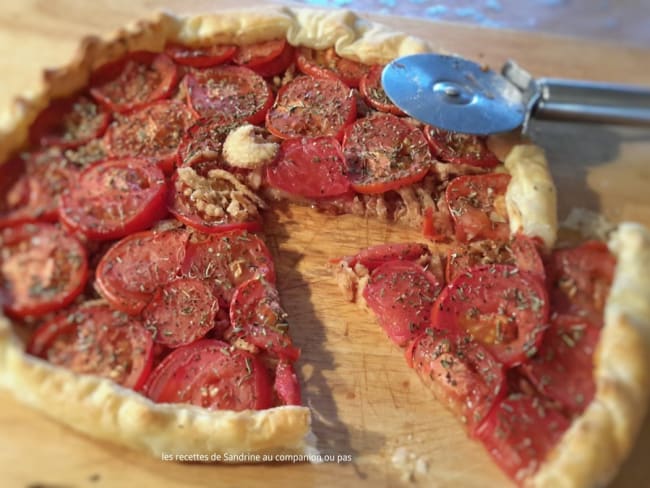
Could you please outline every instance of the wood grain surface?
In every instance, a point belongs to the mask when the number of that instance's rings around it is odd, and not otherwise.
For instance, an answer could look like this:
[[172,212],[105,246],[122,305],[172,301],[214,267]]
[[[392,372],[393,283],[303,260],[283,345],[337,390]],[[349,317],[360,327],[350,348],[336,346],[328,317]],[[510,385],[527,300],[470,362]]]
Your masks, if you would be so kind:
[[[478,444],[467,439],[460,426],[429,394],[406,366],[400,350],[389,343],[372,319],[341,298],[327,270],[328,259],[372,244],[418,238],[417,233],[351,217],[328,217],[304,208],[281,208],[266,217],[269,241],[277,261],[280,291],[289,315],[294,337],[303,350],[300,371],[305,403],[314,410],[314,428],[322,453],[351,457],[350,463],[244,466],[182,465],[151,458],[88,439],[17,404],[7,393],[0,393],[0,487],[92,487],[309,486],[395,486],[474,487],[509,486],[507,481]],[[641,130],[545,123],[534,126],[533,138],[547,149],[559,191],[561,217],[576,205],[600,211],[614,221],[633,219],[650,225],[650,134]],[[256,5],[251,1],[193,2],[190,9],[182,0],[155,3],[147,0],[34,0],[0,3],[0,71],[2,75],[0,109],[5,109],[14,95],[30,90],[43,68],[65,64],[84,35],[106,33],[163,5],[179,13]],[[650,85],[650,51],[619,46],[395,18],[375,18],[387,24],[437,43],[440,47],[495,66],[512,57],[538,76],[569,77]],[[618,488],[646,487],[650,474],[650,425],[647,421],[638,443],[612,486]],[[406,482],[390,461],[400,446],[407,446],[407,454],[427,465],[427,471]]]

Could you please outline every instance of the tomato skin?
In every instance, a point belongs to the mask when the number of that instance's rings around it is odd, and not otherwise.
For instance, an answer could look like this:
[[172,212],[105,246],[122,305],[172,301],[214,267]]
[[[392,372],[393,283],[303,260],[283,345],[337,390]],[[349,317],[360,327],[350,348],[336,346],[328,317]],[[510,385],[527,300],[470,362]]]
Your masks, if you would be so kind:
[[382,244],[363,249],[357,255],[345,257],[340,260],[346,262],[349,267],[354,268],[357,264],[361,264],[370,271],[389,261],[419,261],[422,259],[427,259],[431,257],[431,252],[427,246],[420,243],[411,242],[407,243],[398,243]]
[[58,228],[50,224],[22,224],[0,231],[0,242],[3,252],[0,258],[0,303],[7,314],[16,317],[40,316],[66,307],[84,290],[88,276],[88,262],[86,250],[76,238],[65,234]]
[[296,63],[299,70],[305,74],[316,78],[340,80],[348,86],[352,88],[357,88],[362,78],[370,68],[366,65],[338,56],[333,48],[329,48],[325,50],[321,51],[305,47],[299,47],[296,52]]
[[75,232],[80,232],[90,240],[113,240],[147,228],[166,214],[165,203],[167,187],[162,171],[155,165],[146,161],[131,159],[102,161],[89,167],[80,173],[77,184],[62,195],[59,216],[65,226]]
[[505,196],[510,179],[510,175],[504,174],[485,174],[481,175],[467,175],[454,178],[447,187],[446,192],[447,203],[454,223],[456,237],[459,241],[464,242],[481,239],[490,239],[504,241],[508,240],[510,231],[505,203]]
[[288,139],[282,142],[278,156],[274,162],[266,166],[266,178],[270,185],[291,194],[313,199],[335,197],[347,194],[350,190],[350,184],[346,174],[345,160],[339,143],[334,137],[319,137],[313,138]]
[[432,327],[468,334],[483,345],[501,362],[507,366],[516,366],[532,356],[538,351],[549,316],[549,300],[544,284],[535,276],[510,265],[497,264],[471,268],[456,278],[440,295],[433,307],[431,317]]
[[500,162],[498,159],[488,148],[484,137],[448,131],[428,125],[424,128],[424,133],[431,149],[432,155],[436,158],[448,163],[469,165],[484,168],[495,168]]
[[284,39],[277,39],[240,47],[233,60],[237,64],[251,69],[263,77],[269,77],[281,74],[287,69],[294,59],[294,53],[295,49]]
[[143,51],[132,52],[119,60],[103,65],[91,75],[90,86],[90,93],[98,102],[114,112],[124,113],[141,108],[152,102],[168,97],[176,86],[179,75],[177,67],[167,55]]
[[178,64],[198,68],[210,67],[222,64],[232,59],[237,50],[237,46],[233,45],[224,45],[220,44],[204,47],[191,47],[178,44],[168,44],[165,49],[165,53]]
[[283,361],[279,361],[276,368],[275,375],[274,388],[281,405],[294,405],[298,406],[302,405],[299,382],[293,367],[291,363]]
[[27,353],[46,359],[53,364],[66,367],[79,374],[92,374],[108,378],[125,387],[137,390],[143,386],[150,373],[153,359],[153,342],[150,334],[138,320],[115,311],[104,302],[87,302],[67,313],[59,316],[40,326],[32,337],[27,347]]
[[339,80],[323,79],[317,79],[307,76],[299,76],[279,89],[275,103],[266,115],[266,128],[274,135],[283,139],[288,139],[302,137],[333,137],[340,140],[347,125],[353,122],[356,116],[356,101],[352,91]]
[[489,413],[493,406],[506,393],[506,385],[504,368],[483,346],[467,337],[436,329],[427,329],[425,333],[420,334],[409,346],[406,351],[406,359],[410,367],[414,368],[427,387],[432,390],[434,396],[455,414],[466,426],[471,435]]
[[421,265],[408,261],[388,261],[372,271],[368,282],[363,291],[363,295],[369,307],[375,314],[381,326],[392,341],[399,346],[404,346],[409,341],[414,339],[429,326],[432,306],[441,289],[441,285],[434,276],[423,269]]
[[365,101],[376,110],[393,114],[399,116],[405,116],[404,112],[395,105],[391,101],[386,94],[381,84],[381,76],[384,66],[382,65],[373,65],[368,71],[359,81],[359,90]]
[[348,173],[352,188],[358,192],[370,194],[382,193],[414,183],[423,179],[429,171],[431,160],[427,144],[421,131],[392,114],[375,113],[362,119],[358,119],[347,128],[344,135],[343,146],[348,168]]

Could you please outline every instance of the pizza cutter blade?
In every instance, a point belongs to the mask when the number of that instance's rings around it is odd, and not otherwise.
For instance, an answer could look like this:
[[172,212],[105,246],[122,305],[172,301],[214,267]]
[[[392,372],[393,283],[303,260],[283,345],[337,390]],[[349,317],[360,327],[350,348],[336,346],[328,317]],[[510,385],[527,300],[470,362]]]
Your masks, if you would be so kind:
[[456,56],[433,54],[417,54],[399,58],[388,64],[382,74],[382,86],[392,102],[409,115],[421,121],[450,131],[482,135],[507,131],[520,127],[526,132],[531,118],[570,121],[650,126],[650,90],[634,86],[543,78],[537,80],[511,60],[506,63],[500,75],[483,66]]

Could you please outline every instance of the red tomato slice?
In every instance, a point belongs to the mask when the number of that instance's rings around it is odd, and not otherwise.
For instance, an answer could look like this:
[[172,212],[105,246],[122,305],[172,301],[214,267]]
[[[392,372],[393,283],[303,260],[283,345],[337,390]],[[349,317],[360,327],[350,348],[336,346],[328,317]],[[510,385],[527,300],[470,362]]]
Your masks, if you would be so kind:
[[114,308],[130,314],[138,314],[151,300],[156,290],[177,278],[184,259],[189,233],[181,228],[159,232],[147,231],[128,236],[111,247],[98,264],[96,274],[96,287],[103,297],[107,299]]
[[225,211],[233,201],[230,193],[235,189],[233,182],[222,179],[210,177],[210,170],[219,168],[219,161],[210,161],[205,164],[197,163],[193,164],[192,168],[200,178],[206,178],[209,183],[210,191],[216,194],[199,199],[195,197],[196,191],[182,180],[182,169],[178,169],[172,177],[171,182],[172,190],[169,194],[167,205],[169,210],[178,220],[195,229],[205,233],[221,233],[239,229],[244,230],[256,231],[261,230],[261,222],[259,213],[252,215],[243,211],[238,218]]
[[348,167],[348,174],[353,188],[360,193],[382,193],[414,183],[424,178],[429,170],[431,159],[426,141],[421,131],[394,115],[388,114],[376,113],[367,117],[359,119],[346,129],[343,145]]
[[485,137],[479,136],[452,132],[428,125],[423,130],[434,157],[444,162],[458,164],[463,164],[485,168],[493,168],[500,163],[497,157],[488,149]]
[[90,374],[108,378],[125,387],[137,390],[144,384],[151,370],[153,354],[153,344],[150,333],[146,330],[140,321],[112,309],[108,304],[100,302],[88,302],[46,323],[37,329],[27,348],[29,353],[46,359],[50,362],[81,374]]
[[537,354],[526,363],[522,367],[531,381],[543,395],[559,402],[572,414],[578,415],[584,411],[594,397],[596,388],[594,378],[594,364],[593,355],[598,343],[600,331],[598,327],[581,317],[568,315],[556,315],[551,318],[550,328],[545,332],[543,341]]
[[384,66],[376,65],[370,68],[359,81],[359,88],[360,92],[366,102],[375,109],[384,112],[391,113],[395,115],[401,116],[405,115],[403,111],[393,104],[385,92],[381,83],[381,77]]
[[112,111],[122,113],[141,108],[150,103],[168,97],[178,82],[178,70],[175,64],[167,55],[140,51],[130,53],[122,59],[104,65],[92,74],[90,82],[91,87],[90,93],[97,101]]
[[492,407],[506,391],[506,385],[504,369],[482,345],[465,337],[439,330],[427,328],[425,333],[412,342],[406,352],[407,363],[414,368],[424,383],[445,406],[467,426],[469,432],[473,433],[489,413]]
[[274,76],[284,72],[293,61],[295,49],[284,38],[282,39],[261,42],[254,44],[240,47],[233,60],[237,64],[251,69],[264,77]]
[[542,282],[546,282],[546,273],[542,256],[543,242],[538,238],[532,238],[518,232],[511,241],[510,245],[516,265],[519,270],[528,272],[538,277]]
[[264,119],[267,112],[273,103],[273,93],[270,87],[263,78],[250,69],[238,66],[222,66],[193,71],[185,76],[184,80],[187,90],[187,103],[199,118],[218,118],[223,125],[248,122],[252,124],[260,124]]
[[205,161],[220,160],[222,155],[222,149],[223,143],[230,131],[236,127],[236,125],[223,125],[220,118],[205,120],[200,120],[189,129],[183,136],[178,152],[177,166],[193,166],[197,163]]
[[539,398],[521,395],[512,395],[498,403],[478,429],[475,437],[481,441],[497,465],[516,482],[521,483],[536,472],[548,453],[560,440],[564,432],[568,429],[570,422],[557,411],[545,408]]
[[250,68],[260,75],[266,78],[277,76],[283,74],[293,64],[295,57],[295,48],[286,42],[283,52],[277,57],[262,64]]
[[230,306],[230,315],[231,329],[226,333],[226,337],[232,341],[241,338],[253,345],[277,357],[291,361],[298,360],[301,351],[294,346],[288,333],[289,325],[286,320],[287,315],[281,307],[279,295],[277,289],[263,279],[254,278],[239,285],[233,294]]
[[173,348],[188,344],[206,335],[215,325],[215,317],[219,308],[217,298],[213,296],[211,287],[206,281],[195,279],[177,279],[160,287],[149,304],[144,309],[142,313],[146,328],[151,331],[155,342]]
[[261,239],[255,235],[244,231],[233,231],[228,233],[218,234],[193,234],[187,245],[187,252],[182,267],[183,276],[207,280],[213,285],[213,291],[221,300],[221,305],[229,305],[235,289],[242,283],[259,276],[269,283],[275,283],[275,273],[272,257],[267,247]]
[[266,369],[258,357],[244,351],[232,348],[229,344],[215,340],[201,340],[192,344],[178,348],[165,358],[152,374],[152,381],[148,382],[146,390],[152,400],[159,403],[187,403],[214,410],[229,410],[240,411],[250,409],[259,410],[272,407],[272,384]]
[[480,239],[489,239],[507,241],[509,237],[509,228],[507,211],[505,203],[505,195],[510,179],[510,175],[504,174],[484,174],[482,175],[467,175],[458,177],[452,180],[447,187],[446,194],[449,210],[455,225],[455,231],[457,239],[462,242],[467,242]]
[[0,301],[3,305],[5,312],[18,317],[41,315],[63,308],[72,302],[81,292],[85,286],[88,274],[87,256],[84,247],[74,237],[67,235],[58,228],[49,224],[24,224],[6,229],[0,232],[0,246],[2,250],[0,257]]
[[198,68],[202,68],[214,66],[222,64],[232,59],[237,50],[237,46],[221,44],[203,47],[192,47],[176,44],[171,44],[166,46],[165,53],[170,57],[178,64]]
[[435,207],[430,206],[424,209],[423,224],[423,237],[435,241],[448,241],[453,234],[453,224],[445,194],[442,193],[435,204]]
[[119,238],[149,227],[153,223],[165,215],[165,202],[167,187],[162,171],[155,165],[142,160],[128,159],[121,159],[98,163],[82,171],[75,185],[62,195],[59,213],[62,222],[69,228],[80,232],[90,239],[99,240],[110,240]]
[[275,374],[274,389],[281,405],[302,405],[299,383],[292,364],[284,361],[280,361],[276,368]]
[[548,270],[551,286],[551,296],[554,309],[561,313],[569,313],[588,317],[595,325],[602,326],[603,320],[603,312],[613,278],[616,264],[616,260],[603,242],[590,241],[573,248],[555,250],[551,256]]
[[342,81],[351,88],[357,88],[363,76],[369,71],[370,67],[361,63],[341,57],[335,52],[334,48],[330,48],[323,50],[317,50],[305,47],[299,47],[296,53],[296,62],[299,70],[305,74],[318,78],[329,79],[338,79]]
[[41,112],[30,127],[30,141],[35,146],[55,146],[65,149],[75,148],[84,144],[95,138],[101,137],[106,129],[110,120],[110,115],[88,97],[82,95],[52,101],[46,109]]
[[441,294],[433,308],[431,323],[433,327],[467,334],[482,344],[501,362],[507,366],[516,366],[535,354],[539,348],[549,315],[549,301],[545,287],[539,279],[510,265],[497,264],[472,268],[457,277]]
[[339,142],[332,137],[290,139],[283,141],[277,158],[274,163],[267,166],[266,171],[266,176],[270,185],[291,194],[313,199],[334,197],[346,194],[350,191],[350,185],[346,173],[346,164]]
[[181,102],[174,100],[167,100],[154,103],[142,109],[120,118],[109,129],[107,135],[107,145],[110,156],[117,159],[128,158],[135,158],[148,160],[156,164],[167,174],[172,173],[183,134],[194,124],[194,114]]
[[311,137],[328,136],[340,139],[343,133],[344,128],[356,118],[356,101],[352,91],[339,80],[316,79],[308,76],[300,76],[280,88],[274,105],[268,113],[266,119],[266,127],[272,134],[284,139],[303,137]]
[[342,258],[352,268],[357,264],[361,264],[370,271],[389,261],[415,261],[427,260],[431,257],[431,253],[428,247],[424,244],[410,242],[412,243],[399,243],[381,244],[364,249],[355,255]]
[[403,346],[410,340],[414,339],[429,326],[432,306],[441,289],[441,285],[433,275],[427,272],[417,263],[406,261],[389,261],[379,266],[371,273],[369,281],[363,291],[363,295],[369,307],[376,315],[379,323],[391,340],[399,346]]

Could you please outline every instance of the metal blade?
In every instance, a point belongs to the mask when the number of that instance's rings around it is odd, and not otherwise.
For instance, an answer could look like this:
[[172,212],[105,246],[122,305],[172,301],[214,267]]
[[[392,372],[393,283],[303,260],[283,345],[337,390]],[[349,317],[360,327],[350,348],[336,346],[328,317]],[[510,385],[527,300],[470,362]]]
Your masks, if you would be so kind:
[[525,102],[521,91],[502,76],[477,64],[458,57],[434,54],[417,54],[396,59],[387,65],[382,74],[382,82],[384,90],[393,103],[409,115],[421,121],[450,131],[482,135],[512,130],[523,123],[526,111]]

